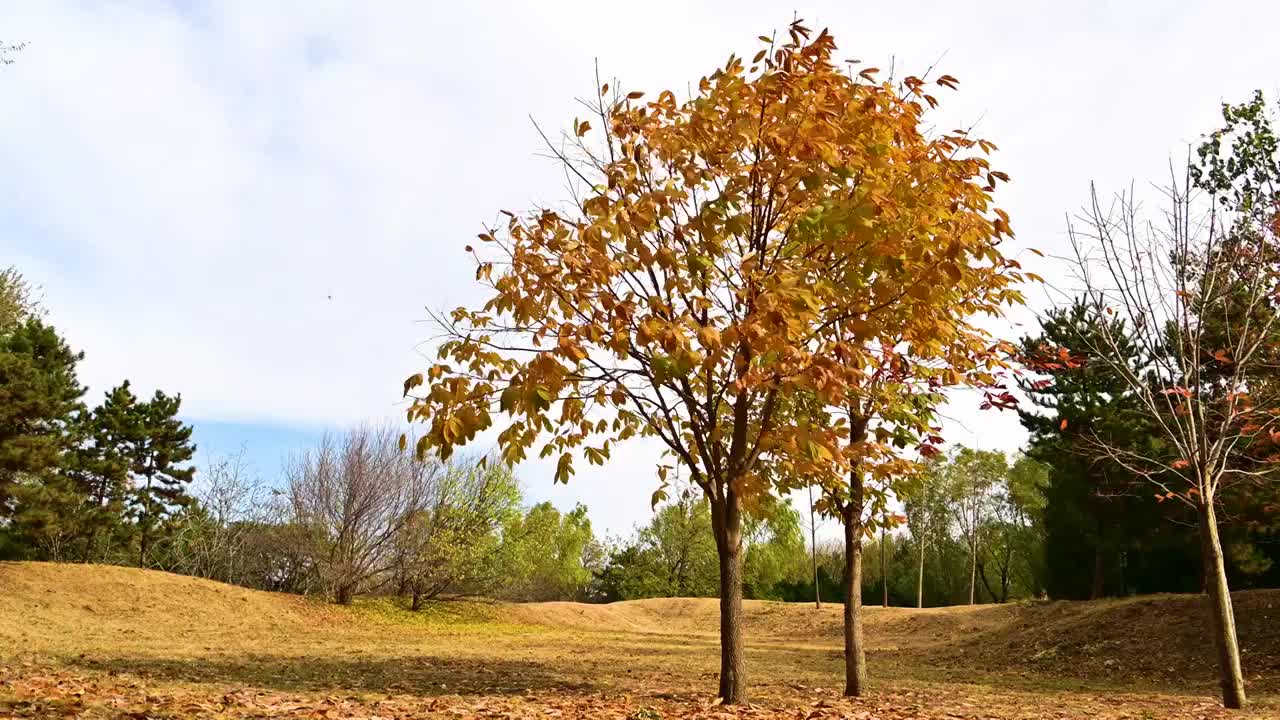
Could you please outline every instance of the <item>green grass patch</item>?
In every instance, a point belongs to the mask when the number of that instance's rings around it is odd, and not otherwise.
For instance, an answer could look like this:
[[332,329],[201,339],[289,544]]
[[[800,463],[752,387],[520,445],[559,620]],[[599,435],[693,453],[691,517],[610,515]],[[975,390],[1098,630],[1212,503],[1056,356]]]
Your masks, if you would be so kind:
[[391,597],[358,598],[348,611],[359,621],[382,625],[408,626],[449,634],[526,634],[546,631],[543,627],[531,624],[511,622],[503,617],[501,606],[490,602],[471,600],[436,600],[427,602],[417,611],[411,610],[407,599]]

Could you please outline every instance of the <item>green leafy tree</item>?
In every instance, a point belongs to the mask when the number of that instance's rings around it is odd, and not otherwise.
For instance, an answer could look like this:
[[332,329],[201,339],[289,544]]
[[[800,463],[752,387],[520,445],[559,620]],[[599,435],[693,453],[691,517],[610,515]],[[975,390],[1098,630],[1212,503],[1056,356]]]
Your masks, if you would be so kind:
[[502,532],[501,564],[504,581],[499,593],[510,599],[524,601],[575,600],[584,598],[592,578],[591,560],[594,549],[594,540],[586,507],[580,504],[570,511],[563,514],[547,501],[535,505],[523,514],[517,514],[510,518]]
[[15,267],[11,266],[0,270],[0,333],[5,333],[25,322],[28,318],[40,316],[41,308],[35,297],[35,291]]
[[[716,549],[708,504],[691,488],[686,488],[658,508],[649,523],[638,531],[633,541],[615,550],[597,576],[597,591],[605,601],[654,597],[706,597],[715,595],[718,588],[718,566]],[[744,523],[744,591],[751,598],[782,599],[805,575],[805,550],[799,515],[788,503],[775,500],[749,512]]]
[[916,581],[916,603],[918,608],[924,608],[926,568],[926,555],[930,548],[941,551],[950,539],[948,532],[949,522],[949,510],[947,502],[946,481],[947,461],[943,455],[935,455],[926,459],[917,481],[905,488],[905,499],[904,506],[908,529],[915,547],[917,576]]
[[744,526],[745,543],[744,574],[745,591],[749,597],[760,599],[781,599],[785,585],[801,582],[806,576],[806,551],[800,515],[788,502],[774,499],[749,513]]
[[1010,550],[1004,555],[1013,561],[1006,564],[1005,578],[1012,574],[1027,596],[1042,596],[1045,590],[1044,539],[1044,514],[1047,503],[1045,492],[1048,485],[1049,466],[1021,453],[1010,466],[1004,491],[1000,496],[996,516],[1003,529],[1002,544]]
[[985,537],[984,532],[995,507],[998,488],[1008,471],[1007,458],[1000,452],[960,448],[952,460],[947,477],[947,489],[951,509],[952,521],[966,544],[970,560],[968,604],[975,604],[978,578],[978,567]]
[[989,514],[982,527],[982,535],[986,538],[977,563],[977,575],[992,602],[1007,603],[1011,596],[1031,597],[1041,594],[1043,544],[1041,538],[1041,513],[1045,504],[1043,490],[1047,482],[1047,469],[1032,459],[1021,455],[1013,464],[1007,465],[1004,476],[992,493]]
[[396,569],[403,587],[411,599],[411,609],[419,610],[424,602],[445,593],[488,593],[501,581],[499,559],[501,530],[517,513],[520,500],[519,488],[511,468],[500,463],[471,460],[450,463],[437,475],[427,492],[421,508],[414,510],[395,539]]
[[596,574],[592,592],[595,598],[604,602],[653,597],[664,597],[668,586],[666,576],[656,564],[652,553],[648,552],[637,543],[628,543],[611,550],[604,566]]
[[673,500],[660,507],[648,525],[638,533],[637,544],[649,562],[637,565],[653,575],[653,581],[636,583],[644,588],[645,595],[632,595],[628,597],[695,597],[714,596],[718,587],[718,570],[716,550],[709,507],[705,501],[690,489],[686,489]]

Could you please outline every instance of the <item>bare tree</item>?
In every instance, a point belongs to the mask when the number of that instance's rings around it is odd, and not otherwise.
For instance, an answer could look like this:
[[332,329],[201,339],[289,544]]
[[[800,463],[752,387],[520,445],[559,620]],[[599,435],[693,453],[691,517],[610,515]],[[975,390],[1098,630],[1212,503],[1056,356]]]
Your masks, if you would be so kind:
[[315,448],[294,459],[287,472],[288,494],[295,520],[307,530],[311,541],[314,559],[328,593],[340,604],[349,604],[356,594],[378,584],[395,565],[395,541],[404,526],[426,507],[430,487],[441,467],[414,459],[413,454],[401,451],[399,431],[388,426],[374,428],[363,426],[339,436],[326,435]]
[[167,568],[177,572],[232,583],[245,584],[245,546],[248,535],[257,525],[266,521],[269,515],[268,488],[258,479],[250,476],[244,450],[240,449],[236,454],[212,459],[203,469],[195,495],[197,502],[185,510],[178,519],[176,531],[166,544],[167,554],[161,559]]
[[[1117,316],[1117,323],[1099,323],[1094,334],[1080,338],[1088,356],[1078,363],[1098,365],[1122,379],[1142,418],[1161,441],[1141,446],[1117,444],[1095,434],[1093,445],[1108,457],[1155,486],[1158,500],[1182,502],[1195,510],[1224,703],[1229,709],[1242,707],[1246,700],[1233,612],[1220,539],[1216,506],[1225,492],[1236,486],[1269,481],[1274,477],[1267,463],[1259,461],[1259,444],[1274,442],[1280,396],[1275,378],[1280,322],[1276,307],[1280,285],[1280,249],[1274,217],[1231,211],[1215,191],[1207,198],[1194,194],[1194,171],[1191,167],[1164,189],[1166,209],[1159,221],[1147,220],[1130,190],[1105,207],[1094,190],[1084,216],[1070,227],[1077,271],[1086,298],[1097,313]],[[1136,342],[1142,353],[1137,361],[1121,351],[1124,342]]]

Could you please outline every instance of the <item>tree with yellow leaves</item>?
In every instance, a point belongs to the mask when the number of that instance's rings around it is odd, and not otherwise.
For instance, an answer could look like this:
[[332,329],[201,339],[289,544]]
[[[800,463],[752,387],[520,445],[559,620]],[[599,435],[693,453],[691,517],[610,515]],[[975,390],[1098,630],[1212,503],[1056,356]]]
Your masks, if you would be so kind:
[[[482,233],[475,276],[492,294],[479,308],[458,308],[440,319],[445,334],[434,366],[405,382],[410,419],[426,423],[416,451],[448,455],[502,418],[497,440],[503,461],[518,463],[532,450],[556,460],[558,481],[567,481],[580,460],[603,465],[615,443],[638,437],[657,437],[709,500],[720,566],[721,664],[719,695],[726,703],[745,701],[745,665],[741,620],[743,511],[774,492],[773,477],[810,477],[827,486],[849,470],[848,427],[791,421],[797,397],[840,406],[863,373],[859,358],[883,325],[910,326],[912,344],[949,343],[949,326],[927,329],[957,297],[955,289],[982,283],[994,303],[1017,298],[1018,271],[996,250],[999,239],[1009,233],[1007,216],[991,206],[989,192],[998,178],[983,156],[992,146],[957,132],[928,137],[921,128],[924,106],[935,104],[921,79],[877,83],[874,69],[848,74],[833,61],[836,45],[826,30],[815,35],[797,21],[783,42],[762,36],[763,47],[749,63],[733,56],[682,102],[669,90],[644,103],[642,93],[599,88],[592,119],[575,122],[573,136],[553,151],[579,185],[565,205],[506,215],[505,224]],[[669,468],[661,465],[655,501],[662,497]]]
[[[920,459],[939,454],[942,442],[937,412],[949,387],[963,385],[982,391],[985,407],[1010,408],[1015,399],[1000,386],[1013,348],[993,339],[970,319],[975,314],[998,315],[1006,304],[1022,300],[1015,290],[1008,290],[1008,278],[1021,275],[1005,260],[1010,273],[968,272],[960,285],[938,290],[953,299],[948,305],[907,307],[876,324],[880,334],[869,333],[860,340],[846,338],[836,354],[853,359],[844,401],[799,419],[800,424],[818,422],[838,429],[843,446],[843,475],[822,474],[820,509],[842,522],[845,558],[844,589],[845,695],[863,696],[867,682],[865,652],[862,639],[862,540],[906,519],[888,511],[891,496],[908,500],[921,490]],[[898,323],[904,319],[925,320],[932,314],[933,322],[919,325],[927,334],[909,337]],[[790,472],[796,486],[811,483],[814,477]],[[792,484],[778,482],[780,489],[793,489]]]

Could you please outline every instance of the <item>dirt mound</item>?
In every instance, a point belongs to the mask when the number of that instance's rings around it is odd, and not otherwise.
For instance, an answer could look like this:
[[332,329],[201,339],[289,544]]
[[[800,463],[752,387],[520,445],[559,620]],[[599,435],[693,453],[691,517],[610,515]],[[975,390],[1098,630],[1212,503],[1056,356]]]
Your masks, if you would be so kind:
[[40,639],[65,639],[69,636],[90,637],[117,637],[151,641],[194,641],[206,636],[217,637],[231,627],[247,635],[278,635],[302,631],[333,619],[333,612],[321,604],[294,596],[254,591],[211,581],[148,570],[108,566],[37,563],[0,563],[0,637],[17,638],[20,646],[41,645]]
[[[357,645],[393,636],[397,643],[448,631],[447,625],[465,625],[466,633],[534,626],[589,643],[646,638],[661,646],[714,647],[719,624],[718,601],[710,598],[651,599],[599,605],[564,602],[517,604],[487,603],[443,603],[437,612],[412,614],[388,600],[351,609],[293,596],[253,591],[194,578],[130,568],[34,563],[0,563],[0,646],[57,648],[145,645],[157,652],[184,648],[187,653],[226,646],[229,632],[237,643],[297,643],[299,638],[352,637]],[[1190,595],[1164,595],[1089,602],[1044,602],[929,609],[866,607],[865,633],[874,669],[903,677],[971,677],[985,673],[1179,686],[1189,678],[1211,680],[1215,661],[1203,598]],[[798,666],[808,666],[815,651],[831,663],[838,659],[842,636],[841,606],[827,603],[820,611],[807,604],[745,601],[744,617],[748,642],[790,649]],[[1251,686],[1280,690],[1280,590],[1235,593],[1238,633]]]
[[[1209,614],[1203,598],[1195,595],[1158,595],[1090,602],[1056,602],[1014,605],[1007,621],[974,637],[971,643],[952,642],[933,653],[941,659],[972,663],[985,668],[1006,669],[1018,667],[1034,672],[1084,678],[1122,677],[1162,684],[1178,684],[1186,678],[1212,675],[1217,661],[1209,628]],[[1258,686],[1280,688],[1280,590],[1264,590],[1233,593],[1238,635],[1247,676]]]
[[[1185,684],[1187,678],[1212,678],[1216,663],[1204,600],[1197,595],[1159,595],[1088,602],[1037,602],[924,609],[865,607],[864,623],[867,646],[875,666],[893,666],[895,673],[910,675],[918,671],[952,670],[959,674],[1012,672],[1085,680],[1123,680],[1169,687]],[[509,606],[512,617],[524,623],[589,631],[620,631],[713,639],[718,629],[718,602],[713,599],[676,598],[629,601],[603,605],[572,603],[543,603]],[[747,638],[797,646],[826,646],[837,652],[842,636],[842,606],[827,604],[819,611],[809,604],[745,601],[744,616]],[[1233,596],[1241,646],[1251,685],[1280,690],[1280,590],[1244,591]]]

